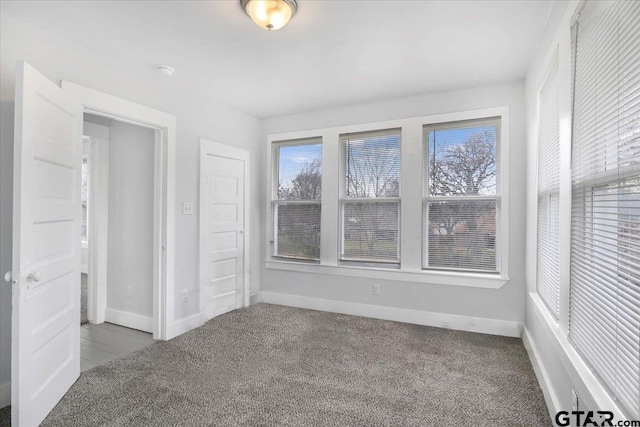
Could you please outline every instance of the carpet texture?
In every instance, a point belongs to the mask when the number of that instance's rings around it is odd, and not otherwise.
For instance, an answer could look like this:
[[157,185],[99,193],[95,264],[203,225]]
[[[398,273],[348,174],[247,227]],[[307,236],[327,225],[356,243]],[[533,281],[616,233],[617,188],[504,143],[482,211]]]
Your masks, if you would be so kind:
[[11,423],[11,408],[12,407],[8,406],[7,407],[0,409],[0,427],[10,427]]
[[88,275],[83,273],[81,275],[81,304],[80,319],[80,323],[83,324],[88,322],[87,313],[88,295],[87,291],[88,285]]
[[44,422],[42,426],[237,426],[500,426],[551,426],[544,400],[521,340],[264,304],[258,304],[213,319],[201,327],[168,342],[159,342],[121,359],[85,372]]

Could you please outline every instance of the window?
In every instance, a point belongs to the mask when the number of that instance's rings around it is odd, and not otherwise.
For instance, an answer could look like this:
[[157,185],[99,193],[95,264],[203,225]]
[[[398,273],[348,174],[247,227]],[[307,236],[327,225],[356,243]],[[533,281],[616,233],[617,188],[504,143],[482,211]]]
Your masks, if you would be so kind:
[[640,418],[640,105],[638,101],[640,58],[638,51],[640,36],[637,24],[640,20],[640,2],[586,2],[573,29],[574,82],[572,174],[572,211],[569,322],[569,339],[586,362],[630,418]]
[[88,245],[88,234],[89,228],[88,219],[88,215],[89,185],[88,187],[89,179],[89,173],[88,168],[89,166],[87,157],[83,157],[82,161],[81,176],[81,183],[82,187],[81,192],[81,204],[82,208],[81,229],[81,241],[83,245]]
[[371,132],[344,134],[340,136],[342,151],[344,178],[342,182],[341,213],[342,221],[342,232],[340,260],[346,261],[400,264],[399,245],[400,197],[400,149],[401,133],[400,129],[391,129]]
[[279,142],[274,144],[274,159],[277,173],[274,178],[273,222],[274,220],[273,256],[310,261],[317,261],[320,257],[320,232],[322,177],[322,142],[320,138],[313,138],[302,140]]
[[504,106],[483,109],[321,129],[299,131],[268,136],[267,191],[266,209],[271,212],[266,222],[265,268],[283,270],[412,282],[498,289],[509,281],[508,224],[509,214],[509,182],[501,178],[508,175],[508,142],[509,108]]
[[424,169],[425,195],[423,201],[423,268],[427,269],[499,273],[500,253],[499,225],[500,217],[499,170],[497,159],[500,130],[500,119],[486,119],[425,126],[423,130],[424,140]]
[[538,158],[537,223],[537,292],[557,320],[559,317],[559,181],[559,102],[558,59],[557,51],[551,66],[538,94]]

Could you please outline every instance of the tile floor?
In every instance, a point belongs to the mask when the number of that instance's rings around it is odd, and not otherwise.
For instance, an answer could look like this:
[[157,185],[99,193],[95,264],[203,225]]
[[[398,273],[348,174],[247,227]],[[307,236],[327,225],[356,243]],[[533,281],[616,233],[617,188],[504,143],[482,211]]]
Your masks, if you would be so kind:
[[81,372],[82,372],[124,356],[130,353],[141,349],[153,343],[152,334],[108,323],[103,323],[98,325],[87,323],[81,326]]

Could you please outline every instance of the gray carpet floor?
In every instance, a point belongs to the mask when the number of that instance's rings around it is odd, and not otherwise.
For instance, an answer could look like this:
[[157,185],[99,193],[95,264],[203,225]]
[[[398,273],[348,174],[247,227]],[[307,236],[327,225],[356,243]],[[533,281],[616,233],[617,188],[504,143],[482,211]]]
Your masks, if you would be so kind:
[[87,313],[88,296],[87,292],[88,284],[88,275],[82,272],[81,277],[81,298],[80,323],[83,324],[88,322]]
[[0,427],[9,427],[11,424],[11,408],[12,407],[8,406],[7,407],[0,409]]
[[519,339],[456,331],[265,304],[258,304],[216,318],[197,329],[167,342],[159,342],[123,358],[85,372],[44,422],[43,426],[209,426],[364,426],[547,426],[551,423],[542,394],[522,343]]

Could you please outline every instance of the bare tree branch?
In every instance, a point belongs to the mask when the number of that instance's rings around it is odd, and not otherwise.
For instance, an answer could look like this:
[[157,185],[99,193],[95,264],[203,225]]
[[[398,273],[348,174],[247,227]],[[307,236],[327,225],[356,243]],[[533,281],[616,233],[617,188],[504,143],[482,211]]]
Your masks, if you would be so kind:
[[316,200],[321,198],[321,185],[322,181],[321,168],[321,161],[315,158],[308,166],[304,168],[291,180],[290,185],[285,187],[279,182],[278,197],[281,200]]
[[495,136],[489,131],[474,134],[462,144],[447,146],[440,155],[432,152],[430,162],[430,191],[432,195],[475,195],[489,193],[495,189],[496,168],[495,163]]

